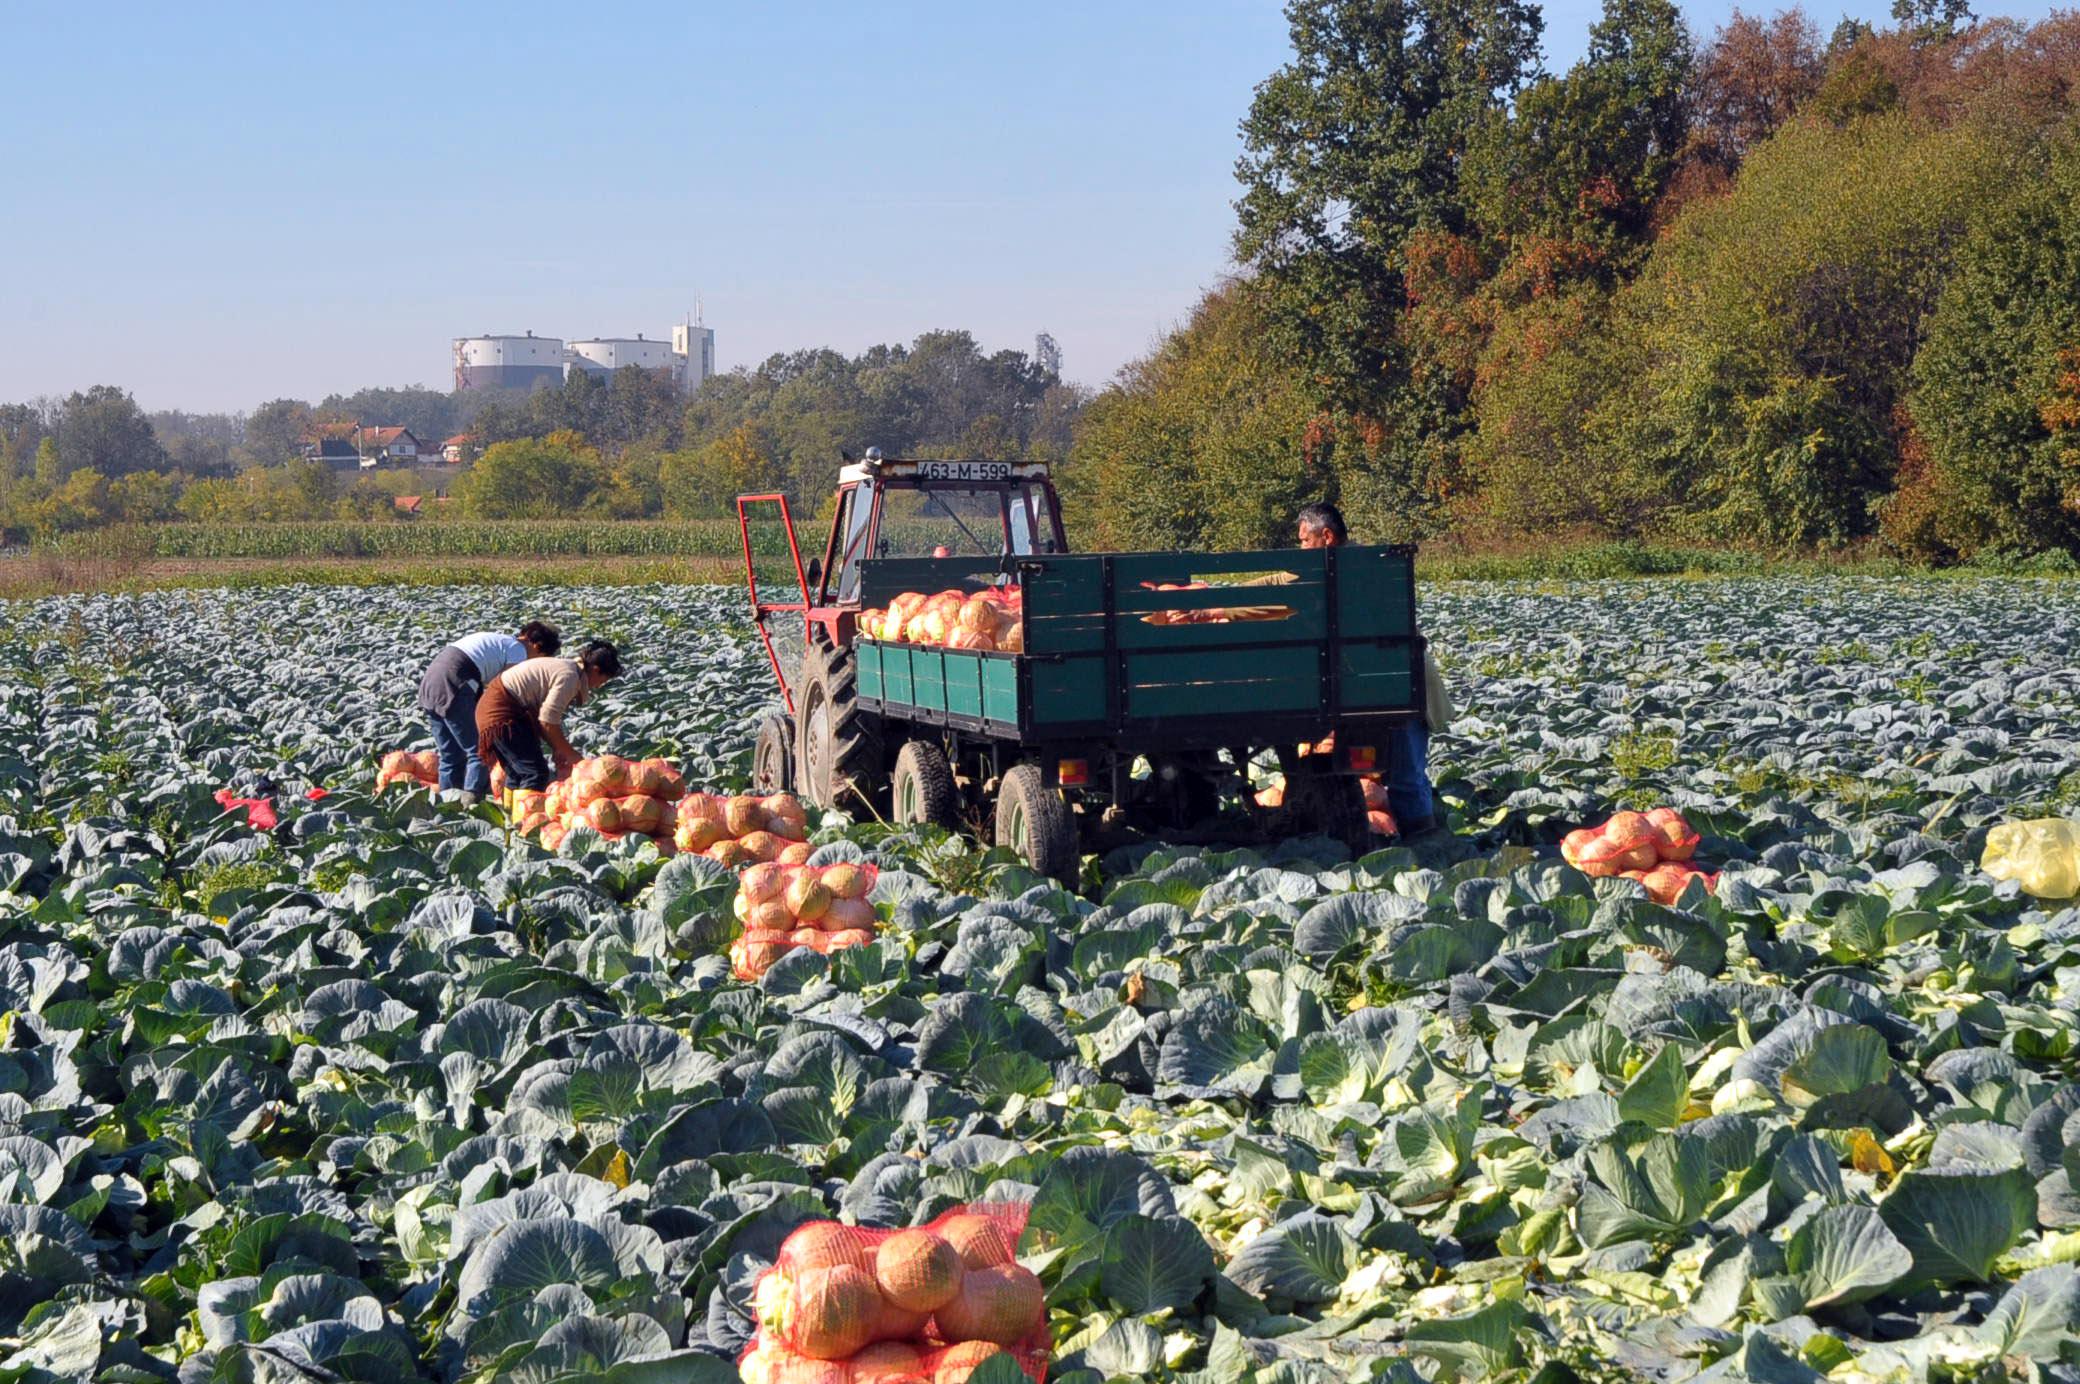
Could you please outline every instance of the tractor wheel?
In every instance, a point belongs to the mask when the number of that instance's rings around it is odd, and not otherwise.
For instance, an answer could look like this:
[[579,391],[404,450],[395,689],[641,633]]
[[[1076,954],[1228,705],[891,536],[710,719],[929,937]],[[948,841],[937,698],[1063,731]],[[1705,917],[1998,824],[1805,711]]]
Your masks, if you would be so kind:
[[909,740],[898,752],[891,780],[892,820],[900,824],[926,824],[952,829],[958,826],[960,801],[952,770],[945,753],[938,744],[925,740]]
[[1369,843],[1369,827],[1361,782],[1354,777],[1300,771],[1287,774],[1284,804],[1276,831],[1283,837],[1325,836],[1343,843],[1356,855],[1364,853]]
[[856,663],[849,653],[818,643],[813,643],[805,657],[798,704],[796,791],[819,807],[878,814],[887,796],[883,749],[878,724],[859,707],[856,695]]
[[1001,779],[996,808],[995,843],[1015,850],[1035,871],[1074,887],[1080,874],[1080,849],[1075,815],[1059,791],[1045,786],[1040,766],[1028,763],[1015,766]]
[[795,784],[794,760],[796,733],[792,720],[782,712],[772,711],[761,716],[755,735],[751,774],[753,791],[761,795],[793,791]]

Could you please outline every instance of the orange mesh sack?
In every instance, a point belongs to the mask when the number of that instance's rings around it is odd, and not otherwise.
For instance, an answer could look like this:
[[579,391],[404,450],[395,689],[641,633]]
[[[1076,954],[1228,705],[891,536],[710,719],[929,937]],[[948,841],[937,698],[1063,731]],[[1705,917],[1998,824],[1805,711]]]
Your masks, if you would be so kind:
[[665,801],[676,801],[685,795],[684,777],[668,761],[661,759],[647,759],[636,763],[631,770],[631,786],[635,792]]
[[740,980],[757,980],[774,961],[798,945],[822,953],[872,942],[878,926],[878,915],[867,897],[879,875],[872,864],[842,862],[824,866],[783,864],[776,861],[752,863],[742,870],[732,910],[745,930],[731,947],[732,972]]
[[1658,903],[1673,904],[1695,877],[1709,890],[1716,887],[1717,876],[1689,863],[1702,837],[1675,808],[1659,807],[1648,812],[1620,811],[1601,826],[1572,831],[1562,840],[1561,851],[1566,862],[1592,877],[1623,877],[1642,884]]
[[1035,1384],[1045,1380],[1049,1346],[1044,1289],[1036,1276],[1015,1261],[1016,1247],[1031,1207],[1025,1203],[976,1203],[951,1210],[924,1226],[895,1230],[864,1229],[825,1221],[802,1225],[783,1243],[777,1263],[758,1280],[752,1297],[759,1333],[738,1367],[747,1383],[827,1379],[833,1384],[959,1383],[988,1357],[1009,1353]]
[[424,786],[429,788],[438,786],[438,756],[436,752],[413,752],[400,750],[386,753],[380,761],[376,784],[378,792],[396,783],[408,787]]
[[1621,877],[1631,879],[1641,884],[1656,902],[1671,906],[1681,897],[1692,879],[1697,879],[1708,892],[1716,889],[1718,876],[1680,861],[1666,861],[1646,871],[1625,871]]
[[1689,860],[1702,838],[1675,809],[1662,807],[1647,813],[1620,811],[1599,827],[1581,829],[1567,834],[1560,846],[1567,862],[1593,877],[1614,877],[1630,871],[1644,872],[1665,861]]

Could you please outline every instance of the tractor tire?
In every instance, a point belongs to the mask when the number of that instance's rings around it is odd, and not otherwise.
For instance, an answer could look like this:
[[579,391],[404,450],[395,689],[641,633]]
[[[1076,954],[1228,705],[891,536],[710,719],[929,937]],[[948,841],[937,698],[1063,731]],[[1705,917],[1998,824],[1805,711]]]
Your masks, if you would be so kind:
[[751,778],[753,791],[763,796],[794,790],[796,778],[794,764],[797,736],[792,719],[780,711],[770,711],[760,717],[754,740]]
[[1080,874],[1081,858],[1076,817],[1059,790],[1046,787],[1040,766],[1028,763],[1015,766],[1003,777],[998,790],[995,820],[995,844],[1013,849],[1033,870],[1075,888]]
[[951,830],[959,825],[960,796],[948,758],[939,744],[925,740],[909,740],[899,750],[891,778],[892,820],[899,824],[927,824]]
[[1356,857],[1369,849],[1369,826],[1361,782],[1355,777],[1303,772],[1296,772],[1287,776],[1285,799],[1276,828],[1281,837],[1325,836],[1344,844]]
[[795,765],[797,793],[819,807],[869,815],[883,815],[887,791],[882,742],[878,723],[859,707],[856,694],[856,663],[850,654],[813,641],[804,659],[798,706]]

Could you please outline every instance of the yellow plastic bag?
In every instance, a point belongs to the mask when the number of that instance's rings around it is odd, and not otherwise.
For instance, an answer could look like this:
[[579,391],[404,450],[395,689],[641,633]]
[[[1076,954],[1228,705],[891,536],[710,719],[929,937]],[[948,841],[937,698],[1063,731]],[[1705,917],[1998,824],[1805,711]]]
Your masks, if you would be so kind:
[[1989,830],[1981,868],[1998,880],[2016,880],[2024,892],[2043,899],[2068,899],[2080,894],[2080,822],[2053,818],[2004,823]]

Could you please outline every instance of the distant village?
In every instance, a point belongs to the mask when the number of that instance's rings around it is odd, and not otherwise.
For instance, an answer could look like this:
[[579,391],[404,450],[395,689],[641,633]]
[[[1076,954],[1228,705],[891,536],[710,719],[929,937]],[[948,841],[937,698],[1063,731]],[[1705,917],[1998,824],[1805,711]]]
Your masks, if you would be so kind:
[[480,449],[474,435],[464,431],[433,445],[402,426],[369,426],[357,423],[319,425],[306,435],[301,450],[302,457],[343,471],[376,469],[380,467],[461,466],[475,459]]

